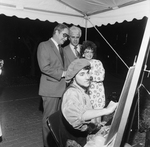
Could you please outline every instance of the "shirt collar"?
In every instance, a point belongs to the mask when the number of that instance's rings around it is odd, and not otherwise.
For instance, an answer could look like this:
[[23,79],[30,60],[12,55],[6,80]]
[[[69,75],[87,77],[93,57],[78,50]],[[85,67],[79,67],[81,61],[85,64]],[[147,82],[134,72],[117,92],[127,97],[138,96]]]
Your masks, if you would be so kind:
[[[74,82],[71,84],[75,87],[76,87],[81,91],[83,92],[81,93],[87,94],[86,90],[87,91],[88,90],[84,89]],[[87,87],[87,89],[88,89],[88,88]]]
[[57,48],[58,50],[58,44],[52,37],[51,39]]
[[[71,49],[74,49],[74,47],[70,42],[70,45]],[[77,50],[79,47],[79,45],[77,45]]]

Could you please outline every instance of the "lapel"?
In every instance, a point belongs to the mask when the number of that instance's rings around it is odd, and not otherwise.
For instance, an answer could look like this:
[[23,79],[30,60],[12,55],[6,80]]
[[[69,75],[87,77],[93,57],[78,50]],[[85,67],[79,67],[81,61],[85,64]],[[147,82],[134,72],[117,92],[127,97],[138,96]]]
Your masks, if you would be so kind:
[[72,51],[70,47],[70,45],[67,46],[69,47],[65,49],[67,49],[66,52],[68,58],[70,62],[71,62],[76,59],[77,59],[77,58]]
[[62,64],[63,67],[63,63],[62,58],[59,51],[58,50],[56,46],[52,40],[50,38],[49,40],[51,47],[51,48],[55,53],[56,55],[59,59]]

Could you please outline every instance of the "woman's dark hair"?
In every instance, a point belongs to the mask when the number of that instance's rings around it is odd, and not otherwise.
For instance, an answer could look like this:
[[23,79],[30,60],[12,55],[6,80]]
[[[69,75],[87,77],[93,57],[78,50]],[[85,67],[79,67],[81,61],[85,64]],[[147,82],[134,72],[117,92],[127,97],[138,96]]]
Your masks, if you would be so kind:
[[91,69],[91,65],[87,65],[89,66],[86,66],[82,69],[86,70],[90,70]]
[[96,51],[97,47],[95,43],[91,41],[87,41],[89,40],[85,41],[84,41],[81,47],[80,56],[82,59],[84,52],[87,48],[93,51],[93,58],[96,58]]

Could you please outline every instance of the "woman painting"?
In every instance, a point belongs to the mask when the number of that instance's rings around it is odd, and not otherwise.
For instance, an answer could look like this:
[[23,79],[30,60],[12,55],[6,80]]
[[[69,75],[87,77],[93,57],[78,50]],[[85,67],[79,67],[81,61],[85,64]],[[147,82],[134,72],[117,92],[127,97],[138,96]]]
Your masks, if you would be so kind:
[[62,101],[61,110],[63,118],[63,125],[61,128],[61,133],[63,133],[61,136],[61,140],[63,140],[63,145],[67,147],[73,146],[80,147],[78,146],[83,147],[86,143],[87,136],[89,135],[90,124],[95,124],[95,119],[98,117],[105,116],[103,115],[108,115],[114,112],[118,104],[112,101],[111,101],[107,107],[106,108],[94,109],[93,108],[90,102],[89,96],[87,92],[90,84],[90,74],[89,72],[91,68],[89,60],[85,59],[76,59],[70,64],[66,73],[66,77],[65,78],[67,82],[71,82],[71,83],[68,88],[65,92],[63,96]]

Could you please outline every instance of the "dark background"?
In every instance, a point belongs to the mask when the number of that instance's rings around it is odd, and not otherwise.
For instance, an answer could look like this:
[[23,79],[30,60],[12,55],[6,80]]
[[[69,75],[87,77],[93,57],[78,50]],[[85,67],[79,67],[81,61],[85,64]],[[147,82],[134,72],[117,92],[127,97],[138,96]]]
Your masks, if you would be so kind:
[[[47,21],[33,20],[27,19],[29,18],[24,19],[18,18],[14,16],[12,17],[8,17],[4,15],[0,15],[0,59],[4,59],[4,70],[3,75],[8,77],[29,76],[35,76],[40,77],[40,71],[37,62],[36,53],[38,44],[43,41],[48,40],[52,35],[53,30],[57,23],[58,22],[52,23]],[[104,25],[97,27],[100,32],[122,59],[128,66],[132,66],[135,58],[138,54],[140,47],[145,27],[147,19],[145,16],[143,19],[139,20],[134,19],[130,22],[125,21],[121,23],[116,23],[112,25],[109,24],[105,26]],[[122,75],[126,75],[127,71],[127,67],[124,64],[116,55],[111,48],[95,29],[96,28],[88,28],[88,34],[87,39],[95,42],[98,48],[97,53],[97,58],[103,62],[106,72],[113,74]],[[85,29],[81,27],[82,31],[82,36],[80,42],[81,44],[84,40],[85,36]],[[70,42],[68,41],[64,44],[66,45]],[[67,24],[69,27],[73,24]]]

